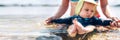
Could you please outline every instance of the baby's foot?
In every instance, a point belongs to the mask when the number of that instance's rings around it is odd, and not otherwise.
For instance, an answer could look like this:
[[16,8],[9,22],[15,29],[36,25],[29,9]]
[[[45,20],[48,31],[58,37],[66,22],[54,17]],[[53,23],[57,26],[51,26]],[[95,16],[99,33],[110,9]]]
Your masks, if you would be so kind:
[[73,25],[69,26],[69,27],[67,31],[70,37],[75,37],[77,33],[76,28],[75,29],[74,25]]
[[76,18],[73,20],[74,27],[75,26],[76,27],[79,34],[84,34],[85,32],[84,28],[81,23],[78,22]]

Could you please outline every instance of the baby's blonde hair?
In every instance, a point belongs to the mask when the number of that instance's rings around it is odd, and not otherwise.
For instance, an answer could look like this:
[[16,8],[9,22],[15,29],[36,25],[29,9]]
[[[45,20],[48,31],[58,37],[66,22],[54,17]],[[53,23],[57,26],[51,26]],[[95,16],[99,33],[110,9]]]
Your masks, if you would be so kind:
[[76,7],[75,11],[75,15],[78,15],[83,7],[83,6],[85,2],[93,4],[95,4],[97,7],[97,3],[93,0],[79,0],[79,1]]

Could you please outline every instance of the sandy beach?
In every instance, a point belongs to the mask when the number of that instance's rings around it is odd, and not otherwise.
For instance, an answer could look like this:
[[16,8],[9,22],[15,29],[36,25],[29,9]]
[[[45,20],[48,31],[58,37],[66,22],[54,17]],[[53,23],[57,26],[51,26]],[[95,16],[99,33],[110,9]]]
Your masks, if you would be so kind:
[[[0,40],[36,40],[36,38],[37,38],[44,35],[48,35],[48,36],[52,34],[39,33],[41,32],[39,31],[43,31],[40,29],[45,29],[44,26],[44,20],[49,17],[54,15],[56,13],[60,3],[59,1],[53,1],[55,2],[54,4],[51,0],[49,3],[45,3],[44,4],[45,0],[42,0],[42,2],[41,0],[39,4],[38,0],[36,3],[34,0],[33,4],[37,4],[39,6],[22,6],[18,5],[20,6],[12,6],[4,7],[0,7]],[[120,8],[119,6],[117,7],[112,6],[110,10],[111,14],[117,17],[120,17],[119,14],[120,16],[119,12],[120,14],[119,10]],[[114,38],[120,38],[118,35],[120,34],[119,31],[116,35],[112,35],[116,37],[112,37]],[[65,13],[68,13],[63,16],[64,17],[68,17],[69,15],[69,13],[70,9]],[[23,3],[23,4],[27,5],[27,1],[25,1],[26,3]],[[113,39],[110,37],[110,35],[108,40]],[[14,0],[13,3],[11,2],[7,3],[10,4],[8,3],[12,4],[14,3]],[[22,4],[22,3],[22,1],[20,1],[20,4]],[[28,2],[28,3],[32,3],[32,1]],[[98,35],[98,40],[101,36],[99,37]],[[16,2],[16,3],[18,2],[19,5],[19,1]],[[5,4],[7,4],[6,2]],[[108,36],[109,34],[110,34],[109,32]]]
[[[44,20],[49,17],[53,15],[54,11],[57,7],[40,7],[42,6],[36,7],[16,7],[12,6],[14,7],[0,7],[0,13],[2,13],[0,17],[0,40],[36,40],[36,38],[42,35],[47,35],[43,33],[42,34],[40,33],[41,29],[40,31],[41,28],[44,29],[43,27],[44,25]],[[49,15],[50,14],[52,15]]]

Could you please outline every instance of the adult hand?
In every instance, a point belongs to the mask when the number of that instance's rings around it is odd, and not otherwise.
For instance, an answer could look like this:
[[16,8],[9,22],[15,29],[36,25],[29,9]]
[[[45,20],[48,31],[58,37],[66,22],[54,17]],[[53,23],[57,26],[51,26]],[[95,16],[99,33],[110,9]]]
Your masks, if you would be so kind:
[[116,17],[111,17],[111,19],[115,21],[119,21],[120,19],[119,19]]

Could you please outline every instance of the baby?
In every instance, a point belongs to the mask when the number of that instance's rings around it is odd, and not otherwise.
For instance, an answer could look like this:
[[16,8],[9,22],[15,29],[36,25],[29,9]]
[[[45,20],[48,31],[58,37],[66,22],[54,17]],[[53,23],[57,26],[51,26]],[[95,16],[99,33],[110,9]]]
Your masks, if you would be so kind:
[[[98,25],[103,26],[116,26],[116,23],[118,23],[111,20],[102,20],[92,15],[96,14],[95,13],[96,7],[97,6],[96,2],[93,1],[95,0],[85,0],[83,5],[82,8],[81,10],[80,8],[80,11],[78,15],[70,16],[72,17],[61,19],[63,18],[59,19],[56,19],[51,21],[50,23],[52,23],[65,24],[70,25],[68,29],[68,33],[71,37],[75,37],[77,33],[79,34],[83,34],[91,32],[97,27],[95,26],[100,26]],[[118,26],[118,25],[117,24],[117,26]]]

